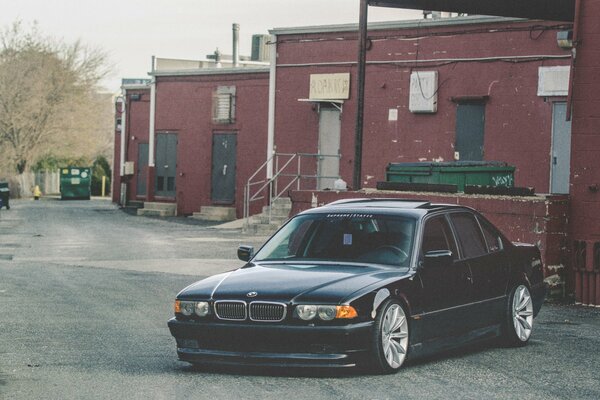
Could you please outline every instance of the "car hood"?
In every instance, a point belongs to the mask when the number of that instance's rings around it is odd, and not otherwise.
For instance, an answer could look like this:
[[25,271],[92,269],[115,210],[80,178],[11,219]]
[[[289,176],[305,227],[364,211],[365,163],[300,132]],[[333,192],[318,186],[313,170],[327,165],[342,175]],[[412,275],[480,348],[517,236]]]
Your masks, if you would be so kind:
[[331,304],[339,303],[351,298],[352,294],[364,288],[392,278],[401,278],[408,275],[408,268],[394,269],[377,266],[359,265],[288,263],[270,264],[250,264],[237,270],[224,274],[217,275],[198,282],[185,289],[177,296],[181,299],[211,299],[216,300],[233,299],[249,301],[271,301],[300,303],[309,301],[318,303]]

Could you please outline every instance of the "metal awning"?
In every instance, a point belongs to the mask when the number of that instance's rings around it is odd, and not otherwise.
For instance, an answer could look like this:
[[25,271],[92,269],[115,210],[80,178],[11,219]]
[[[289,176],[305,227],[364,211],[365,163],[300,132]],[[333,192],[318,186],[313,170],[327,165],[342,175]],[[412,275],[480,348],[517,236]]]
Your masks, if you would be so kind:
[[296,99],[300,102],[322,103],[329,103],[336,108],[341,112],[342,112],[342,108],[344,101],[345,100],[337,99]]
[[574,21],[575,9],[575,0],[368,0],[368,4],[372,6],[427,10],[464,13],[474,14],[549,20],[560,21]]

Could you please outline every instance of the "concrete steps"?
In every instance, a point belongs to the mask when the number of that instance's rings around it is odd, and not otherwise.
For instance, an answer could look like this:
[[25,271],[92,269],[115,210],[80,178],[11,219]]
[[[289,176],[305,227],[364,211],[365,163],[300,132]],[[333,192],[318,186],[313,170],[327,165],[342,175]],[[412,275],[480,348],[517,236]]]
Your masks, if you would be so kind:
[[264,206],[261,214],[254,215],[249,218],[249,222],[247,226],[244,226],[244,233],[267,236],[273,233],[290,218],[289,216],[292,206],[290,198],[279,198],[270,206]]
[[236,219],[236,211],[235,207],[213,206],[202,206],[200,212],[192,214],[191,218],[210,221],[216,221],[225,222],[232,221]]
[[176,203],[170,203],[148,202],[144,202],[144,207],[137,209],[137,216],[149,216],[168,217],[176,215],[177,207]]

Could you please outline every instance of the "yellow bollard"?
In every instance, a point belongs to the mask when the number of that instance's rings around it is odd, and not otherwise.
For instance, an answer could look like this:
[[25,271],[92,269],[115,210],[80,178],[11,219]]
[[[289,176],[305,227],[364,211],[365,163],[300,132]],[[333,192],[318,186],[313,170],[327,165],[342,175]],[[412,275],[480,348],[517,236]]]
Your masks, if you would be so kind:
[[106,176],[102,176],[102,189],[101,193],[102,197],[105,197],[106,181]]
[[42,194],[39,186],[37,185],[36,185],[33,192],[34,198],[34,200],[39,200]]

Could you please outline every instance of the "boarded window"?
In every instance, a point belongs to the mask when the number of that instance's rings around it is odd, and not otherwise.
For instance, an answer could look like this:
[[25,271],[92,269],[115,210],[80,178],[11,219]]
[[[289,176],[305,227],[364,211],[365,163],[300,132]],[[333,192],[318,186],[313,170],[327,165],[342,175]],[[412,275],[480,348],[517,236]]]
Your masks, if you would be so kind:
[[213,121],[216,123],[222,123],[229,124],[235,122],[235,94],[236,90],[235,86],[219,86],[216,90],[213,96]]

